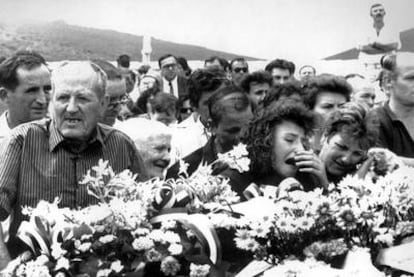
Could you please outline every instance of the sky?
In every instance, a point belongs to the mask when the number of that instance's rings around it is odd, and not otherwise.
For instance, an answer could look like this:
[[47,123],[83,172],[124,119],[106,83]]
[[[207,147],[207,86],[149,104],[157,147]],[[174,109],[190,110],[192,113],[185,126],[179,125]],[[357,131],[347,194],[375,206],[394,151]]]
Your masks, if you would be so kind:
[[64,20],[69,24],[112,30],[141,35],[147,34],[160,39],[181,43],[198,45],[217,50],[266,59],[281,58],[305,62],[321,59],[356,46],[363,37],[363,30],[372,23],[369,13],[369,7],[374,3],[383,3],[386,9],[385,24],[391,24],[399,31],[414,28],[414,0],[384,0],[380,1],[356,0],[0,0],[0,21],[43,21]]

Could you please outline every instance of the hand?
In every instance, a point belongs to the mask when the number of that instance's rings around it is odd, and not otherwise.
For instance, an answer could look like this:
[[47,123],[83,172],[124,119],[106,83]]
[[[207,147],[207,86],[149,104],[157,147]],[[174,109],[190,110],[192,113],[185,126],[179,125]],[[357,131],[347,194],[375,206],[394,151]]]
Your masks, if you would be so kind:
[[370,170],[372,164],[374,160],[374,158],[373,156],[369,156],[360,166],[356,172],[356,176],[361,179],[365,179],[365,178],[367,174]]
[[3,231],[1,223],[0,225],[0,270],[5,269],[8,264],[11,260],[8,250],[5,244],[3,236]]
[[327,177],[324,164],[321,160],[312,150],[307,150],[309,151],[301,151],[296,153],[295,158],[295,164],[298,168],[298,172],[309,173],[315,175],[318,179],[320,183],[323,187],[327,187],[329,183]]

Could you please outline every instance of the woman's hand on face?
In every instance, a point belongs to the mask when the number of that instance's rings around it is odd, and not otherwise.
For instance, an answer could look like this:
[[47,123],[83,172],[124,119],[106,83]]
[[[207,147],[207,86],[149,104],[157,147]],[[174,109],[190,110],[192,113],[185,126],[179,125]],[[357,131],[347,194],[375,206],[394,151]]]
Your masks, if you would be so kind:
[[301,151],[297,152],[294,159],[295,159],[295,164],[298,168],[298,171],[304,173],[309,173],[314,175],[318,178],[320,182],[323,187],[327,187],[329,183],[327,177],[324,163],[322,161],[312,150],[309,150],[305,151]]
[[374,161],[374,156],[369,156],[360,166],[356,172],[356,176],[361,179],[364,179],[369,171]]

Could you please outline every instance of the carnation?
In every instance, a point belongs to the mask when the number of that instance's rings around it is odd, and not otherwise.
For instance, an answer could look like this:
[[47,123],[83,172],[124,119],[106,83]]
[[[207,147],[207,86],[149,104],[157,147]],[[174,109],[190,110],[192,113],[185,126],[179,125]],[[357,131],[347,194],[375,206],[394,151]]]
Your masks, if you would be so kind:
[[204,264],[206,265],[199,265],[192,263],[190,265],[190,277],[206,277],[209,273],[210,269],[210,265]]
[[154,247],[154,243],[153,240],[148,237],[138,237],[140,238],[136,238],[132,243],[132,246],[135,250],[142,251],[150,249]]

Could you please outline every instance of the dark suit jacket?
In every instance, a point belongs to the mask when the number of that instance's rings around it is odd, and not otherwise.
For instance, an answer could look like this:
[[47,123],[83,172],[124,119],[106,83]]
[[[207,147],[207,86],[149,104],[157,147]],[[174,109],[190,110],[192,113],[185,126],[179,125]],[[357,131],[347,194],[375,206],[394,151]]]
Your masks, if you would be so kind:
[[[187,85],[187,80],[188,79],[182,76],[178,75],[177,77],[177,81],[178,91],[179,100],[181,100],[185,97],[188,96]],[[161,85],[161,89],[163,88],[164,84],[162,83]],[[164,79],[162,79],[162,81],[163,83]]]

